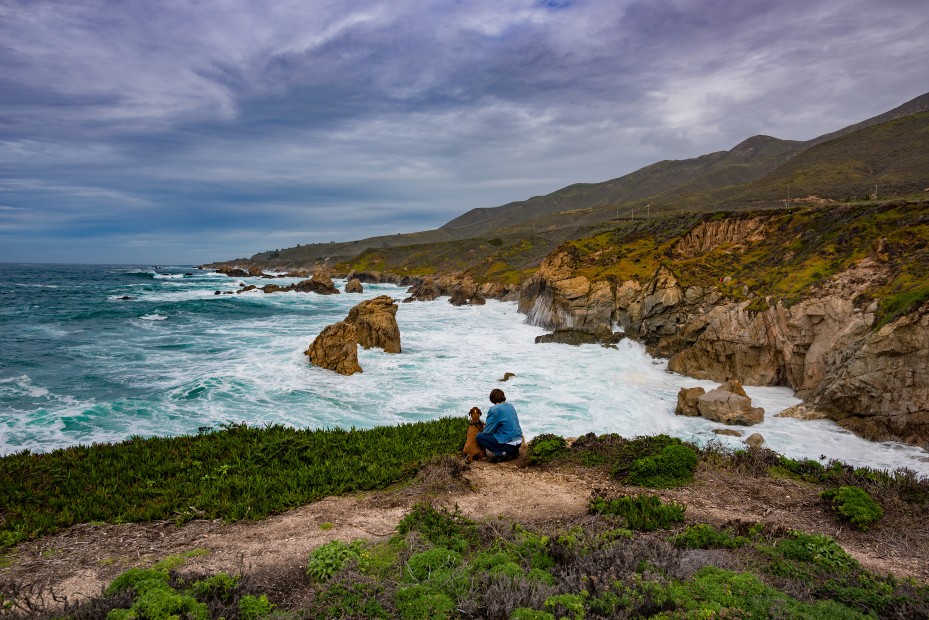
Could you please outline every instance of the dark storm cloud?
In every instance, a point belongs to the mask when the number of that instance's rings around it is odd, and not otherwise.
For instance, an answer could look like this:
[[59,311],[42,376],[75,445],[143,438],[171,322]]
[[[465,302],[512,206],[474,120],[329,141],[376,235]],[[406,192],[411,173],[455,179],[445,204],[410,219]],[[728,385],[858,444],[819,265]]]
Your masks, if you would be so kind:
[[689,157],[729,147],[756,133],[804,140],[880,113],[928,90],[927,14],[920,2],[683,1],[601,2],[560,0],[395,2],[9,2],[0,2],[0,260],[205,261],[291,245],[435,227],[470,208],[492,206],[546,192],[573,182],[606,180],[660,159]]

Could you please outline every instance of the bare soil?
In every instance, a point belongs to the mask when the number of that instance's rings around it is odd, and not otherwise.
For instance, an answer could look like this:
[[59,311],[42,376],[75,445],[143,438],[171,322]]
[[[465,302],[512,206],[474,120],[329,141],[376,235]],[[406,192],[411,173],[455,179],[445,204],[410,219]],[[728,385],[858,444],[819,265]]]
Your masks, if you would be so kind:
[[[441,473],[424,477],[411,487],[325,499],[260,521],[193,521],[179,526],[170,521],[98,526],[82,525],[18,546],[0,570],[0,591],[14,585],[53,606],[64,597],[72,601],[98,595],[114,577],[132,566],[149,566],[166,556],[204,549],[185,563],[183,571],[293,575],[302,570],[312,549],[333,540],[382,539],[391,536],[398,522],[413,504],[426,498],[449,507],[458,506],[464,515],[474,519],[507,519],[525,523],[544,522],[556,525],[584,515],[591,494],[642,493],[642,488],[620,486],[599,470],[579,467],[527,468],[516,462],[495,465],[478,461],[465,470],[462,478]],[[842,527],[824,509],[816,488],[790,479],[754,478],[701,465],[694,482],[687,487],[656,492],[664,499],[686,504],[688,522],[707,522],[719,525],[736,521],[828,534],[870,571],[913,577],[929,583],[929,524],[914,510],[903,511],[865,533]]]

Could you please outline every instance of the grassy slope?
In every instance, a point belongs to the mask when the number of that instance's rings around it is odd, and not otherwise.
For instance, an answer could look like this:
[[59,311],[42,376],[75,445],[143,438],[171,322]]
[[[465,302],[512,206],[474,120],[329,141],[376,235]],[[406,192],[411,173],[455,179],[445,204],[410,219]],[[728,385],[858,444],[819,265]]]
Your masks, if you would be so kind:
[[363,430],[299,430],[278,426],[251,428],[238,424],[221,431],[194,436],[138,439],[111,445],[78,446],[45,454],[18,453],[0,458],[0,549],[67,526],[95,521],[124,522],[174,518],[182,522],[193,518],[256,519],[289,509],[328,495],[380,488],[411,477],[424,461],[459,450],[466,428],[466,420],[445,418],[435,421]]

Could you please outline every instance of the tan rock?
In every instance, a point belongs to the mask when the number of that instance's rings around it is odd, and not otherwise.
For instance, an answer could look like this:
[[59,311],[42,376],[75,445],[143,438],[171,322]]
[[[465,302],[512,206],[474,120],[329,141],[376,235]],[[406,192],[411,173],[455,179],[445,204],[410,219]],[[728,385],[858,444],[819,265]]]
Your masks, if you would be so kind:
[[716,388],[700,396],[697,401],[697,408],[703,418],[729,425],[750,425],[762,422],[764,412],[762,408],[752,407],[750,398],[729,392],[720,388]]
[[814,420],[823,419],[829,417],[826,412],[813,406],[803,404],[799,404],[777,413],[774,417],[790,418],[804,420]]
[[713,433],[719,435],[739,437],[743,437],[743,433],[732,429],[721,428],[713,429]]
[[363,287],[361,281],[357,278],[350,278],[346,283],[344,289],[344,293],[363,293]]
[[697,406],[697,401],[705,392],[704,388],[700,387],[695,387],[691,388],[681,388],[677,398],[677,404],[675,414],[691,417],[696,417],[701,415]]
[[744,443],[750,447],[756,448],[762,446],[765,442],[763,436],[759,433],[753,433],[746,439]]
[[332,370],[344,375],[350,375],[363,370],[358,362],[356,333],[354,325],[344,322],[338,322],[323,329],[321,333],[315,338],[305,353],[313,365]]
[[350,310],[345,322],[353,326],[355,331],[356,341],[366,349],[374,347],[380,348],[389,353],[401,353],[400,331],[396,319],[396,314],[398,307],[391,297],[382,295],[362,302]]

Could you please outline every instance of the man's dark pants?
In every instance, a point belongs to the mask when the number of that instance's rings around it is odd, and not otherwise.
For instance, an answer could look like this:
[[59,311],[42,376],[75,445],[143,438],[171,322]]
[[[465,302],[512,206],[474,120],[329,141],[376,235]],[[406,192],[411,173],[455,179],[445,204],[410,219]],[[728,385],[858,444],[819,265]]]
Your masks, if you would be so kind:
[[514,458],[519,456],[519,446],[498,442],[493,436],[483,433],[479,433],[476,437],[478,445],[490,451],[497,456],[504,455],[504,456]]

